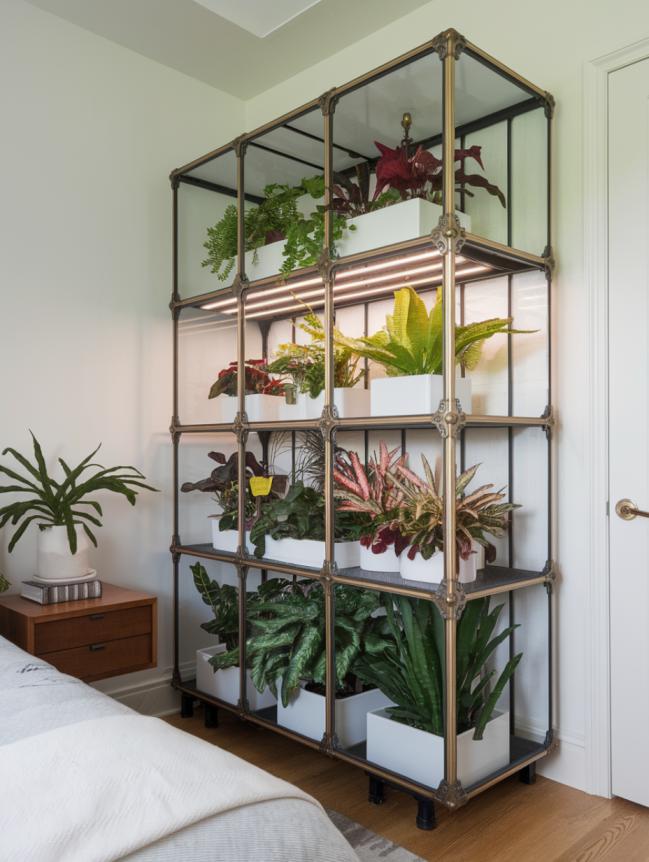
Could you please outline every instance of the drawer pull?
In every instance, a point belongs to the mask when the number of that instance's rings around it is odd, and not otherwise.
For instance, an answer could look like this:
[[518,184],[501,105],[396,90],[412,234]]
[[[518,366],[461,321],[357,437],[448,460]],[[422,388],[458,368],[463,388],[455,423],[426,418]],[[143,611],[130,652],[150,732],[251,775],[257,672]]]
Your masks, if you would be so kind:
[[97,620],[101,620],[105,618],[105,614],[101,613],[94,613],[89,615],[89,619],[94,621]]
[[89,651],[95,652],[103,650],[106,648],[106,644],[92,644],[90,645],[89,646]]

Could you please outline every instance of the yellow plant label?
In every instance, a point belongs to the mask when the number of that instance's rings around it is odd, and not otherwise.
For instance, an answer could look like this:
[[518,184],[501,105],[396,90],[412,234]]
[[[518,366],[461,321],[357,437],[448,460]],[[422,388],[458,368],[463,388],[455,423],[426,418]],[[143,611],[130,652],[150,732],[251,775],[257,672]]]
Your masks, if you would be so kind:
[[251,491],[253,496],[267,496],[271,491],[273,478],[271,477],[252,476],[249,481]]

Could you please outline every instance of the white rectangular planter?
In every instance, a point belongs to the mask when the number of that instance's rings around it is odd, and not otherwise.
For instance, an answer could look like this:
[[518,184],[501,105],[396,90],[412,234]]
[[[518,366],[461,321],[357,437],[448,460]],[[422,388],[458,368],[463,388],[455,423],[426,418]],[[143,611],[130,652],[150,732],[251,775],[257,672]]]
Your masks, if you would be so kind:
[[[392,705],[391,701],[378,688],[335,700],[335,731],[341,746],[347,748],[364,741],[366,737],[368,712]],[[303,687],[287,707],[282,706],[281,697],[278,701],[277,724],[313,739],[321,740],[325,730],[325,697],[317,693],[308,691]]]
[[[402,578],[421,582],[434,583],[441,583],[444,576],[444,554],[437,550],[427,561],[418,552],[412,561],[408,556],[409,548],[405,548],[399,558],[399,571]],[[484,547],[472,541],[472,549],[475,553],[470,554],[469,560],[459,559],[458,576],[458,583],[470,583],[476,580],[478,570],[484,569]]]
[[[396,376],[371,379],[370,384],[370,416],[388,416],[413,415],[433,413],[437,410],[443,397],[443,375],[422,375]],[[467,378],[456,377],[456,396],[460,401],[463,410],[467,413],[471,413],[471,381]]]
[[[334,392],[334,403],[338,411],[339,416],[349,418],[365,417],[370,415],[370,391],[363,388],[357,387],[335,387]],[[324,392],[322,392],[314,399],[304,393],[297,393],[297,406],[300,419],[315,419],[321,416],[324,405]]]
[[[245,411],[250,422],[261,421],[272,421],[279,418],[280,405],[286,402],[284,398],[276,395],[256,394],[247,394],[245,400]],[[237,412],[237,397],[228,395],[220,395],[215,399],[218,413],[218,421],[225,423],[233,423]]]
[[[239,700],[239,667],[234,667],[215,671],[209,661],[214,655],[225,652],[226,648],[225,644],[218,645],[202,649],[196,650],[196,685],[199,690],[231,704],[237,704]],[[251,671],[246,671],[247,685],[247,696],[250,708],[253,712],[276,704],[276,700],[268,688],[262,693],[258,693],[251,680]]]
[[[379,210],[349,219],[349,224],[355,226],[355,230],[347,231],[344,239],[336,243],[337,254],[341,257],[374,249],[393,243],[402,242],[429,234],[438,223],[443,211],[441,206],[419,198],[415,198],[390,205]],[[283,252],[285,241],[280,240],[257,249],[257,263],[254,262],[255,252],[251,251],[245,253],[245,268],[248,279],[252,281],[278,274],[284,261]],[[456,212],[460,223],[465,229],[471,231],[471,217],[464,213]],[[230,276],[226,283],[231,284],[234,276]]]
[[360,567],[366,571],[383,572],[400,572],[400,559],[396,554],[393,546],[389,546],[383,553],[377,554],[373,553],[371,549],[360,545]]
[[[420,237],[430,233],[438,223],[443,211],[441,206],[419,198],[400,202],[349,220],[349,225],[355,225],[355,230],[346,232],[345,238],[336,244],[337,252],[341,257]],[[470,216],[457,212],[458,218],[464,229],[471,230]]]
[[[236,553],[238,545],[238,530],[227,530],[221,531],[219,528],[220,515],[209,516],[211,522],[212,536],[212,545],[214,549],[227,552]],[[250,531],[246,531],[246,544],[250,549]]]
[[[267,535],[265,541],[266,546],[265,557],[269,559],[281,562],[294,563],[314,568],[321,568],[325,557],[325,541],[287,538],[277,540]],[[358,567],[360,558],[360,547],[358,541],[335,542],[335,561],[340,568]]]
[[[367,760],[427,786],[436,788],[444,776],[444,738],[391,719],[385,709],[367,714]],[[457,736],[457,775],[465,789],[507,765],[510,759],[510,738],[509,711],[496,715],[486,726],[482,740],[473,740],[473,728]]]

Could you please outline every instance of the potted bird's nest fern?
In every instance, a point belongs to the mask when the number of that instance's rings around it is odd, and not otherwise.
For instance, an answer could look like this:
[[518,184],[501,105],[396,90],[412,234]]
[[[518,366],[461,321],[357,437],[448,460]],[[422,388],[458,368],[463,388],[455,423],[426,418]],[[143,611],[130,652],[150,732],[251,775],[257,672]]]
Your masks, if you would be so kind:
[[[347,348],[358,356],[382,366],[387,376],[372,379],[370,385],[370,408],[372,416],[417,414],[435,412],[443,396],[443,321],[441,288],[437,291],[434,305],[429,313],[423,300],[410,286],[395,291],[393,313],[386,315],[386,327],[368,337],[348,338],[338,331],[334,333],[336,346]],[[514,335],[525,331],[510,329],[511,318],[492,318],[455,327],[455,361],[468,371],[474,369],[479,362],[484,342],[497,334]],[[456,381],[457,396],[465,409],[471,410],[470,379],[458,377]]]
[[0,493],[12,493],[28,499],[19,499],[0,508],[0,529],[9,523],[16,528],[8,545],[10,554],[31,523],[38,525],[37,544],[37,577],[44,580],[71,580],[94,574],[89,559],[90,545],[98,546],[94,530],[102,525],[103,511],[101,503],[93,495],[108,492],[122,495],[133,507],[141,490],[157,491],[144,482],[145,477],[139,470],[129,466],[103,467],[93,461],[99,446],[74,467],[70,467],[62,457],[57,458],[63,475],[57,480],[49,473],[41,445],[32,433],[34,458],[32,462],[13,447],[6,447],[1,455],[11,455],[22,469],[22,473],[0,463],[0,474],[10,479],[10,484],[0,486]]
[[[397,464],[388,477],[398,496],[397,514],[392,524],[393,528],[398,530],[408,546],[400,555],[400,574],[405,579],[436,583],[442,582],[444,575],[444,503],[439,480],[422,453],[424,479],[403,464]],[[472,491],[467,490],[481,465],[474,465],[458,476],[456,484],[456,548],[457,574],[460,584],[476,580],[477,570],[494,561],[497,552],[489,537],[501,538],[509,525],[509,515],[519,505],[505,501],[503,490],[495,490],[493,484],[486,484]]]
[[[246,655],[252,683],[258,692],[271,691],[278,699],[278,724],[319,741],[323,737],[325,725],[326,644],[324,591],[321,582],[306,579],[295,582],[277,579],[265,585],[273,584],[272,593],[259,594],[248,602],[247,614],[249,633],[246,643]],[[365,739],[367,712],[390,705],[391,700],[371,684],[365,685],[356,677],[355,668],[364,656],[371,661],[395,645],[383,615],[378,615],[380,600],[376,592],[336,585],[334,589],[335,695],[336,734],[341,745],[346,748]],[[212,664],[219,669],[239,666],[239,645],[214,657]]]
[[[392,636],[392,646],[379,655],[361,656],[355,666],[355,673],[367,683],[377,686],[395,705],[367,714],[367,760],[435,788],[444,777],[444,722],[445,660],[444,622],[435,604],[426,600],[384,594],[385,624]],[[492,606],[489,597],[469,601],[457,623],[456,678],[458,779],[468,787],[508,764],[510,759],[510,725],[508,712],[497,710],[500,698],[521,660],[522,653],[514,654],[500,671],[495,669],[497,647],[511,639],[516,625],[498,626],[503,605]]]

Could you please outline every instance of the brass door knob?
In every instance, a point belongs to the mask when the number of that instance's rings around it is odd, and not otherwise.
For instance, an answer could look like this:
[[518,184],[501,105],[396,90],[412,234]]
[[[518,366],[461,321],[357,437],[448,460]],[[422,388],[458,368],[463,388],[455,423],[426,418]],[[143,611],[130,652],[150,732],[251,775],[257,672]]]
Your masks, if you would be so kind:
[[617,515],[624,520],[632,520],[638,517],[649,518],[649,512],[638,509],[635,504],[630,499],[625,498],[618,501],[615,508]]

